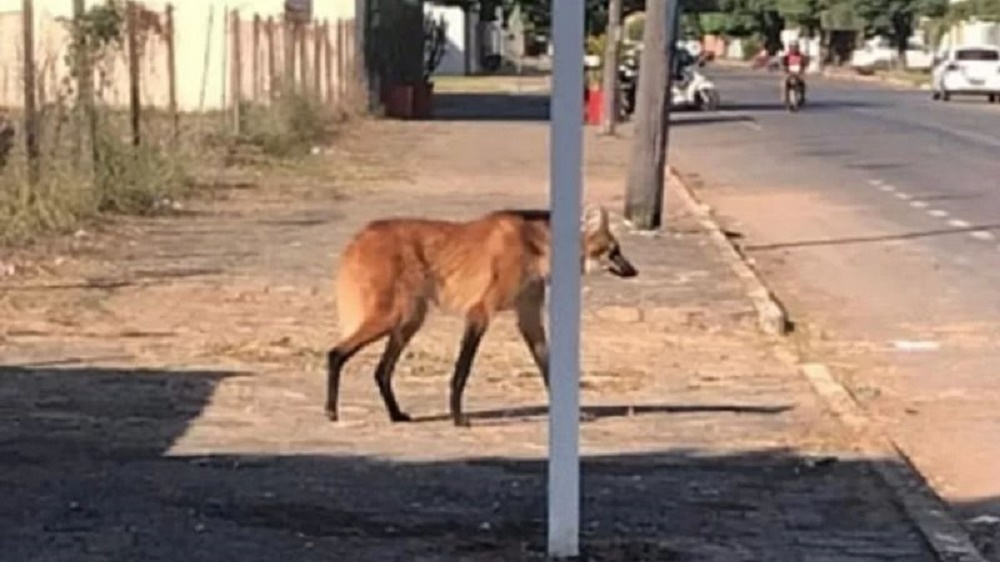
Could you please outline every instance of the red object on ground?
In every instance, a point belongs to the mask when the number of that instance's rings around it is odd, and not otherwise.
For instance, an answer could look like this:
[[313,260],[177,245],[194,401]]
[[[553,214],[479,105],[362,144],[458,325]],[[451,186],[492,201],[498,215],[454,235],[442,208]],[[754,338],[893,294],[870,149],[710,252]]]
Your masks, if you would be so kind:
[[603,93],[601,89],[597,88],[590,88],[585,96],[585,124],[594,125],[600,124],[603,111]]
[[404,84],[391,85],[386,88],[383,97],[383,101],[386,116],[394,118],[410,118],[413,113],[413,107],[414,89],[412,85]]
[[412,117],[416,119],[426,119],[432,117],[433,113],[433,105],[434,83],[418,83],[413,85],[412,96]]

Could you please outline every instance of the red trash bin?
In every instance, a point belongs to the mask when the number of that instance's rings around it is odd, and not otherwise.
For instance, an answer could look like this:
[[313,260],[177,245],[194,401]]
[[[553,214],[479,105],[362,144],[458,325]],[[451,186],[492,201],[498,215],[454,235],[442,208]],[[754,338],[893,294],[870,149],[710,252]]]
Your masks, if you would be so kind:
[[601,123],[603,108],[603,91],[597,87],[591,87],[587,92],[585,99],[585,123],[591,125],[596,125]]

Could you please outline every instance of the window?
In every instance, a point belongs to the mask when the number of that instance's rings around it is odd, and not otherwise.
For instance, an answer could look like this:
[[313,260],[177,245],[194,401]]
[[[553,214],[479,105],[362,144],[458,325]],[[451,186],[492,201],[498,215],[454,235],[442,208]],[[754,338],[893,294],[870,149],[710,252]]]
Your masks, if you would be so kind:
[[986,61],[991,62],[1000,61],[1000,51],[989,49],[962,49],[957,51],[956,52],[955,59],[958,61]]

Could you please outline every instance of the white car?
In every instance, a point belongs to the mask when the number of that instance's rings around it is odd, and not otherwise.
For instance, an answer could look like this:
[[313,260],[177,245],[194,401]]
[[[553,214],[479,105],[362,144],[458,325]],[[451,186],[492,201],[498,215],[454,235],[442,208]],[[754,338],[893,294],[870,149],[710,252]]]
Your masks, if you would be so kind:
[[1000,47],[992,46],[964,46],[950,49],[940,56],[932,72],[932,90],[934,99],[948,101],[952,95],[985,95],[993,104],[1000,100]]

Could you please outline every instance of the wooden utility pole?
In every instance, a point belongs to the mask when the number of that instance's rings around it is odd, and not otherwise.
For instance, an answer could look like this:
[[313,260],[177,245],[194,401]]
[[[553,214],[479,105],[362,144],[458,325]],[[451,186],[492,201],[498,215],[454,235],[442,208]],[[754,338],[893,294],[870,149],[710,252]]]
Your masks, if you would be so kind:
[[627,183],[624,214],[634,227],[643,230],[651,230],[659,228],[662,222],[662,214],[666,158],[666,142],[671,94],[667,90],[669,82],[668,75],[672,60],[668,39],[668,29],[673,25],[668,20],[669,11],[676,0],[648,0],[646,6],[643,42],[635,114],[635,130]]
[[608,14],[609,18],[605,35],[606,39],[603,66],[603,88],[602,134],[613,135],[617,124],[620,100],[618,94],[618,77],[617,73],[622,32],[621,18],[622,14],[622,0],[609,0]]
[[24,100],[24,118],[25,142],[28,164],[29,182],[33,185],[39,180],[40,166],[39,160],[40,154],[38,139],[38,122],[37,117],[34,48],[34,25],[33,0],[22,0],[23,50]]

